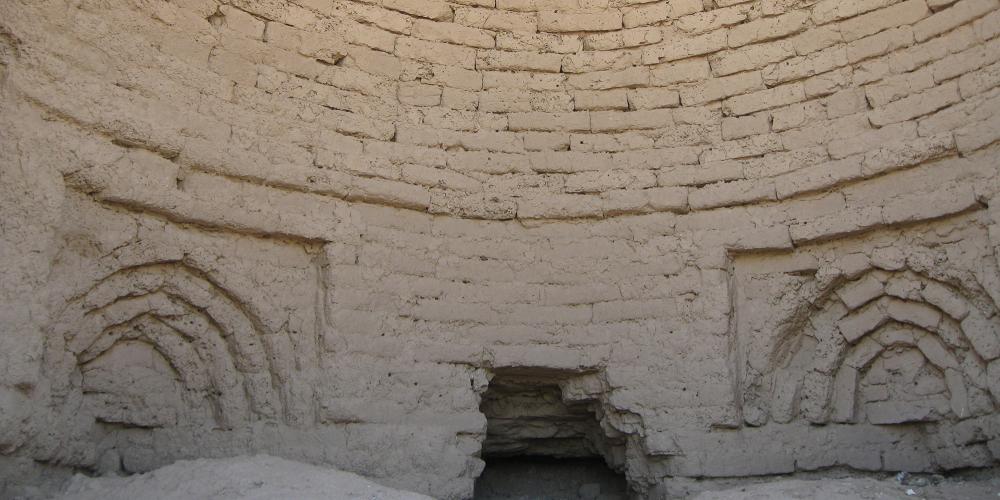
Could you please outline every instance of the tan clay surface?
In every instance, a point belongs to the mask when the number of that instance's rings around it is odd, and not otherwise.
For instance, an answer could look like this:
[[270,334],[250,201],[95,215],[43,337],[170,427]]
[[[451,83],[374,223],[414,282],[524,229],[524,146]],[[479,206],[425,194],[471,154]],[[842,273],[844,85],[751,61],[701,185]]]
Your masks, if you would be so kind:
[[354,474],[268,456],[259,456],[225,459],[202,459],[178,462],[150,472],[121,478],[91,478],[81,475],[75,476],[59,498],[67,500],[130,500],[143,499],[176,500],[204,499],[225,500],[264,500],[285,499],[308,500],[429,500],[430,497],[383,487]]
[[626,478],[636,496],[663,496],[672,481],[830,470],[938,472],[994,466],[1000,458],[1000,197],[1000,0],[3,0],[0,11],[0,497],[45,485],[78,471],[139,473],[185,459],[263,453],[362,474],[386,485],[447,499],[468,498],[489,454],[597,455]]

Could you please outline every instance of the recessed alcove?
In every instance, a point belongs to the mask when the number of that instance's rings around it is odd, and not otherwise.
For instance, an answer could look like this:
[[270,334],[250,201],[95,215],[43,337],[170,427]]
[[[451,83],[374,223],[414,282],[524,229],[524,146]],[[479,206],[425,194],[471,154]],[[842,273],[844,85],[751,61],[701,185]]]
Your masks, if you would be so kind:
[[487,418],[487,432],[482,451],[486,466],[476,484],[475,499],[520,499],[537,498],[556,499],[597,498],[609,500],[629,498],[630,492],[624,473],[625,436],[601,424],[602,412],[597,398],[578,390],[588,375],[570,371],[539,369],[506,369],[497,371],[482,399],[480,409]]

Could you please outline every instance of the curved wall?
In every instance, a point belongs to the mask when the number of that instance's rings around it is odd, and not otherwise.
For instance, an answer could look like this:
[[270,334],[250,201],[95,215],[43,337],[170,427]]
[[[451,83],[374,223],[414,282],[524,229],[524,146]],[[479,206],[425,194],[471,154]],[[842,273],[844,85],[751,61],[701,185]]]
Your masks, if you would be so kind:
[[51,0],[0,4],[0,165],[3,169],[0,292],[0,444],[10,489],[70,468],[142,471],[185,457],[264,452],[354,470],[392,485],[447,498],[468,497],[483,466],[479,454],[486,430],[479,399],[498,369],[557,372],[564,399],[589,403],[608,437],[621,444],[604,457],[646,495],[665,494],[679,478],[747,476],[833,468],[928,471],[990,466],[1000,459],[1000,273],[997,266],[1000,175],[1000,3],[996,0],[454,0]]

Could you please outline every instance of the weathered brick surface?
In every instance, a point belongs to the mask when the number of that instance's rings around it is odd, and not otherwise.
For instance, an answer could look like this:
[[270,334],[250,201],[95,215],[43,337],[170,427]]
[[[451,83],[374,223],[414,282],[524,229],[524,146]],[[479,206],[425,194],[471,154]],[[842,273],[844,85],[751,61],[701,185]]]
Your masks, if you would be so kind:
[[0,322],[0,446],[31,478],[73,469],[142,471],[193,454],[273,453],[346,468],[441,498],[470,498],[494,431],[528,432],[519,416],[498,427],[484,403],[509,374],[540,377],[566,400],[602,419],[590,443],[645,496],[674,491],[665,478],[739,477],[831,468],[925,472],[994,465],[997,455],[1000,357],[1000,224],[997,158],[1000,153],[1000,3],[996,0],[204,0],[121,2],[0,2],[0,192],[3,318]]
[[841,22],[839,26],[845,40],[849,42],[891,28],[904,25],[911,25],[928,16],[930,13],[924,0],[908,0]]
[[596,12],[569,12],[547,11],[538,14],[538,31],[553,32],[609,31],[622,28],[622,15],[616,11]]
[[682,88],[681,93],[682,102],[686,106],[698,105],[717,100],[730,96],[764,88],[762,78],[758,72],[750,72],[710,80],[706,82]]
[[751,43],[759,42],[782,37],[795,33],[804,28],[810,14],[804,11],[796,11],[773,18],[764,18],[734,27],[728,33],[728,46],[733,47],[739,47]]
[[624,10],[624,26],[628,28],[659,23],[670,19],[674,19],[703,10],[703,4],[695,0],[672,0],[642,4],[635,7]]
[[761,91],[729,98],[724,103],[724,108],[734,115],[742,115],[762,110],[786,105],[804,100],[805,95],[803,86],[797,83],[792,83]]
[[439,20],[450,18],[453,14],[451,9],[447,3],[436,0],[421,1],[423,0],[382,0],[382,5],[386,8],[421,17]]

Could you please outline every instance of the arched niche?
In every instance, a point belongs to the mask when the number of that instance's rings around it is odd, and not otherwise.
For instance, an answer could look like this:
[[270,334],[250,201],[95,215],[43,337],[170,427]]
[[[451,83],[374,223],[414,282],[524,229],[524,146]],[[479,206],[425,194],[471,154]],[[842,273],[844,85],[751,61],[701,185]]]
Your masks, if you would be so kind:
[[965,290],[906,269],[890,272],[871,268],[850,280],[837,283],[808,306],[807,318],[781,339],[772,355],[770,370],[757,381],[756,391],[745,392],[744,414],[755,416],[754,426],[769,420],[784,424],[800,418],[815,424],[835,423],[888,425],[945,420],[957,421],[994,409],[1000,396],[992,393],[985,375],[987,363],[1000,357],[996,309],[989,300],[976,300]]

